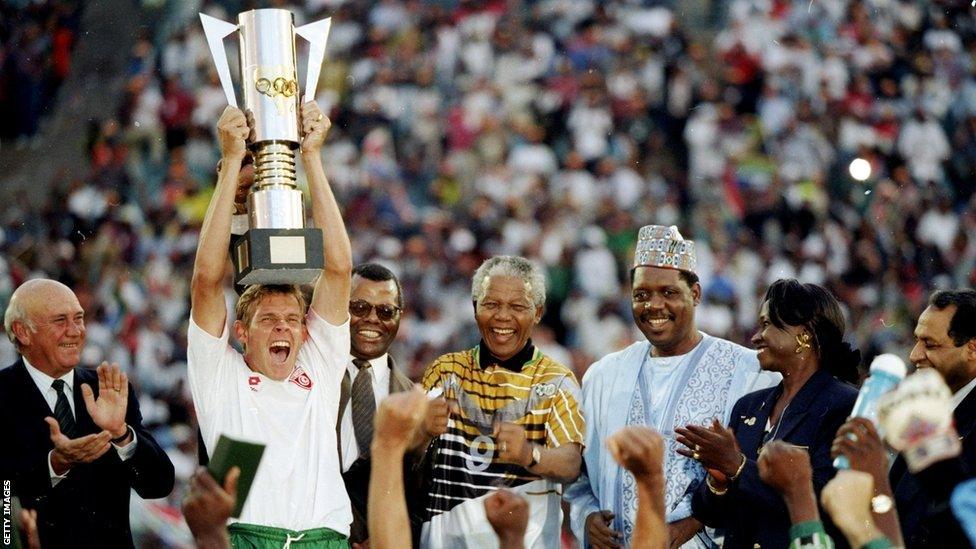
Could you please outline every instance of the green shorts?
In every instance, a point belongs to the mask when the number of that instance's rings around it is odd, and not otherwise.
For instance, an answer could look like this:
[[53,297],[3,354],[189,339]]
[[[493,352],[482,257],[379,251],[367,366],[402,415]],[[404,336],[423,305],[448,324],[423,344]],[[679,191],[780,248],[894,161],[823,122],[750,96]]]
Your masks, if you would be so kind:
[[235,523],[227,527],[232,547],[236,549],[296,549],[300,548],[307,549],[313,548],[332,549],[348,549],[349,544],[346,536],[327,528],[318,528],[299,532],[278,528],[249,524]]

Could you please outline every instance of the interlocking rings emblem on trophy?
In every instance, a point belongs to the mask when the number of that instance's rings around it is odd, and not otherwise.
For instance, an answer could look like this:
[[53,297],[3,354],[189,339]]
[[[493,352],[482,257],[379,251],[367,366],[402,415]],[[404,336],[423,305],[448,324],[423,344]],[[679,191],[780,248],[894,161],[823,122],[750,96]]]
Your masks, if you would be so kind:
[[321,20],[295,28],[293,13],[280,9],[259,9],[239,13],[237,26],[201,13],[200,17],[223,90],[229,104],[238,107],[237,98],[223,41],[230,34],[237,32],[240,46],[239,63],[244,108],[253,131],[248,146],[254,158],[254,183],[248,195],[249,230],[234,241],[231,255],[234,262],[236,284],[312,284],[324,265],[321,229],[304,227],[305,217],[302,193],[296,186],[295,150],[300,146],[299,97],[295,35],[302,36],[309,44],[304,98],[314,99],[332,19]]

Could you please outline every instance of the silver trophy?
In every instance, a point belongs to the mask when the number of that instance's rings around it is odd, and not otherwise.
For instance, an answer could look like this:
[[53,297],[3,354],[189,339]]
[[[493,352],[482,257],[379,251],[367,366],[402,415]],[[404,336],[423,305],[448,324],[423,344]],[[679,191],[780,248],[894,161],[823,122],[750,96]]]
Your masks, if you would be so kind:
[[[237,31],[240,46],[239,63],[244,106],[252,132],[248,145],[254,159],[254,183],[248,195],[249,231],[233,241],[231,254],[235,268],[235,283],[239,285],[266,284],[312,284],[324,266],[322,230],[304,227],[305,216],[302,193],[296,186],[295,151],[300,145],[299,97],[314,98],[332,19],[321,20],[295,28],[293,13],[282,9],[258,9],[240,13],[237,26],[201,13],[200,17],[223,90],[230,105],[238,106],[223,39]],[[299,94],[295,34],[310,42],[304,94]]]

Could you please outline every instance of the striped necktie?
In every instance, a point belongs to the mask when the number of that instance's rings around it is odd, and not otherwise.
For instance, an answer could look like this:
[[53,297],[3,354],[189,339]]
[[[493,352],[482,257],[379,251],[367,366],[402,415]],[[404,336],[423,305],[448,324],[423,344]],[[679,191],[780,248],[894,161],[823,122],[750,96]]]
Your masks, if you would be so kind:
[[75,420],[67,397],[64,392],[65,382],[61,379],[57,379],[52,382],[52,386],[57,393],[57,399],[54,411],[55,418],[59,425],[61,432],[69,438],[73,437],[75,430]]
[[369,361],[357,358],[352,361],[358,367],[358,372],[352,384],[350,396],[355,436],[359,449],[359,456],[368,456],[370,452],[370,447],[373,436],[373,424],[376,406],[373,385],[373,378],[371,366]]

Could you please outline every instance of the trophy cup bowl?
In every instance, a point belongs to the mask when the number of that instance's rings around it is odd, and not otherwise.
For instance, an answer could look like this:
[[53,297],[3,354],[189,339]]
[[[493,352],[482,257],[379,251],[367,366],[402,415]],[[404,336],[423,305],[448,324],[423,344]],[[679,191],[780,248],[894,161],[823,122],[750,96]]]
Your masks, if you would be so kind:
[[236,32],[239,40],[240,87],[253,138],[249,140],[248,147],[254,159],[254,183],[249,191],[247,204],[250,227],[244,234],[233,240],[231,254],[235,271],[235,284],[246,286],[254,284],[313,284],[324,265],[322,229],[306,228],[302,191],[297,188],[295,152],[301,142],[299,92],[295,35],[303,36],[310,44],[304,97],[314,97],[331,21],[327,18],[295,29],[293,13],[282,9],[257,9],[239,13],[237,26],[200,13],[205,33],[228,104],[237,106],[236,94],[223,41],[226,36]]

